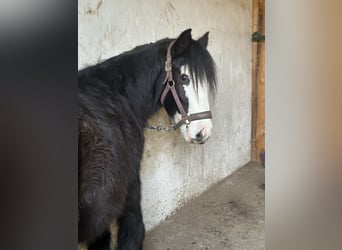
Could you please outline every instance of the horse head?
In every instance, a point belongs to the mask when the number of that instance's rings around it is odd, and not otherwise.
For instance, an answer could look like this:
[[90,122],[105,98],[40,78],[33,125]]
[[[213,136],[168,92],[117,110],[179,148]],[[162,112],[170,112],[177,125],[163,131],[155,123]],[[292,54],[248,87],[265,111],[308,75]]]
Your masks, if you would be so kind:
[[[182,124],[179,127],[186,141],[190,143],[205,143],[211,135],[213,126],[211,117],[210,106],[210,99],[214,94],[216,90],[216,67],[214,62],[207,49],[209,32],[205,33],[202,37],[197,40],[192,39],[191,34],[191,28],[182,32],[178,38],[171,43],[170,49],[170,53],[172,60],[172,76],[175,87],[179,101],[178,103],[172,91],[169,91],[165,97],[164,106],[170,118],[176,124]],[[198,119],[191,120],[191,117],[197,117]],[[204,113],[209,115],[199,117]]]

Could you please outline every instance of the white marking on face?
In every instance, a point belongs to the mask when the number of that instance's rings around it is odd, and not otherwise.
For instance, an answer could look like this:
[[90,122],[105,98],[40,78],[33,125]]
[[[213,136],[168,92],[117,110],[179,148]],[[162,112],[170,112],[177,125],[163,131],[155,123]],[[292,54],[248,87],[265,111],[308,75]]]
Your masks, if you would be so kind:
[[[210,110],[208,90],[205,84],[200,83],[198,84],[197,93],[196,93],[193,82],[193,79],[191,79],[189,70],[187,66],[182,66],[179,73],[188,75],[190,78],[190,85],[183,85],[185,92],[185,94],[188,99],[189,104],[189,108],[188,113],[191,114]],[[182,134],[187,142],[198,143],[204,143],[210,136],[212,132],[212,127],[213,127],[211,119],[204,119],[200,120],[192,121],[190,125],[182,125],[180,128]],[[176,123],[181,120],[181,115],[177,111],[174,117]]]

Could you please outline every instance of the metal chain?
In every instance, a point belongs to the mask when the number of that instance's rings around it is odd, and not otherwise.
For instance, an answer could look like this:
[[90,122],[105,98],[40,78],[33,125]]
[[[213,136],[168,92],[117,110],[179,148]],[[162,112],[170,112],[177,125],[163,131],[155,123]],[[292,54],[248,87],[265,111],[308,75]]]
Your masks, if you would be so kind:
[[146,128],[153,130],[161,131],[163,130],[168,132],[174,130],[173,125],[170,125],[166,127],[162,126],[161,121],[158,121],[158,125],[155,126],[151,125],[147,125]]

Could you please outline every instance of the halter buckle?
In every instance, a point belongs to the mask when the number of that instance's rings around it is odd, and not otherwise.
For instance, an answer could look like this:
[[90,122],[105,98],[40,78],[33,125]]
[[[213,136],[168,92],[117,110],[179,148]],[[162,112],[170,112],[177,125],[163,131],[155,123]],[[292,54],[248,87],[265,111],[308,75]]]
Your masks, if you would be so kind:
[[190,118],[190,114],[188,112],[187,114],[183,116],[183,120],[185,125],[190,125],[191,121],[189,118]]
[[165,61],[165,70],[166,72],[170,72],[172,69],[172,63],[167,61]]

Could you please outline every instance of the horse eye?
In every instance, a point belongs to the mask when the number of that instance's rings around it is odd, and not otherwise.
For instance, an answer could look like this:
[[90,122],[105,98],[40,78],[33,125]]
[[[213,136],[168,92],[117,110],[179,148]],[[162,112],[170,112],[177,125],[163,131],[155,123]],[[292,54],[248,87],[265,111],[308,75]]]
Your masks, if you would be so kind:
[[185,74],[182,74],[181,77],[182,82],[186,84],[187,83],[189,83],[189,76]]

